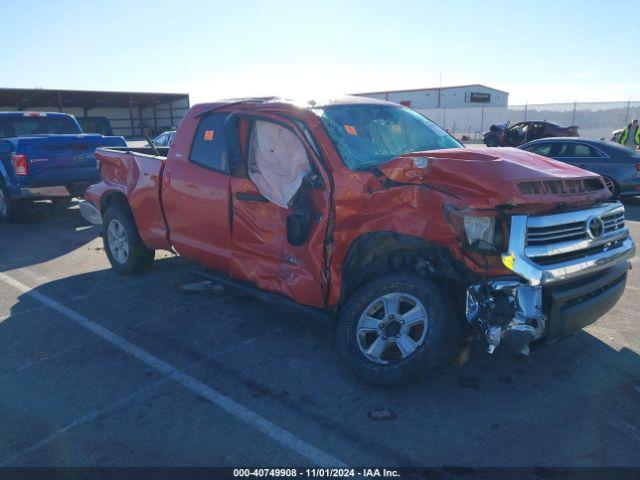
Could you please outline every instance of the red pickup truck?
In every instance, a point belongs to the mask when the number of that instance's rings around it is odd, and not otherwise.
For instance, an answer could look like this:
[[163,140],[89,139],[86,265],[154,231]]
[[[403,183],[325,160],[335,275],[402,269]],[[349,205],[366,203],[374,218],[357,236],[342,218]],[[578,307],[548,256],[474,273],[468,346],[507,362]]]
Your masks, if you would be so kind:
[[151,266],[156,249],[174,250],[187,259],[208,268],[212,274],[269,300],[279,299],[306,314],[337,319],[337,340],[341,357],[358,376],[377,384],[392,385],[430,366],[445,364],[457,353],[464,328],[477,332],[491,353],[501,343],[527,355],[531,342],[551,342],[583,328],[611,309],[624,291],[629,261],[636,250],[626,227],[623,205],[613,201],[599,175],[518,149],[467,149],[427,118],[398,104],[356,97],[347,97],[323,101],[296,102],[274,97],[195,105],[182,121],[171,147],[160,152],[150,148],[100,148],[97,153],[102,181],[88,188],[81,210],[86,219],[102,227],[105,249],[114,270],[128,275]]

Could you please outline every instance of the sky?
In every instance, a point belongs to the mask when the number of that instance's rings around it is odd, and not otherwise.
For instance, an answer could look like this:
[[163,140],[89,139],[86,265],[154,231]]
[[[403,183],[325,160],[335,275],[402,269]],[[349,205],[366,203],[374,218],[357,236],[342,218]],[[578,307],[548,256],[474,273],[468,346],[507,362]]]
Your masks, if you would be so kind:
[[316,1],[240,0],[212,1],[184,0],[129,1],[45,0],[0,0],[0,87],[172,92],[190,93],[191,103],[241,96],[281,95],[292,96],[334,94],[430,87],[479,83],[510,92],[509,104],[586,101],[640,100],[640,12],[637,6],[595,0],[453,1],[367,0]]

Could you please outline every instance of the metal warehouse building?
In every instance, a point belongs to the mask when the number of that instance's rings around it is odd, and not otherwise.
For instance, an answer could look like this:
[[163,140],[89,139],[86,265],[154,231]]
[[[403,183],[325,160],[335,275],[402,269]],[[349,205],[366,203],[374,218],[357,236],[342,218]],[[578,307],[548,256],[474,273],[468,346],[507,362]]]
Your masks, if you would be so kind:
[[0,88],[0,111],[49,111],[69,113],[82,120],[98,117],[106,117],[110,122],[114,134],[129,137],[141,137],[145,135],[153,135],[162,131],[176,128],[190,106],[188,94],[173,93],[123,92],[66,90]]
[[455,108],[484,107],[506,107],[508,103],[508,92],[496,89],[479,84],[417,89],[373,92],[354,94],[356,95],[386,100],[405,105],[414,109]]

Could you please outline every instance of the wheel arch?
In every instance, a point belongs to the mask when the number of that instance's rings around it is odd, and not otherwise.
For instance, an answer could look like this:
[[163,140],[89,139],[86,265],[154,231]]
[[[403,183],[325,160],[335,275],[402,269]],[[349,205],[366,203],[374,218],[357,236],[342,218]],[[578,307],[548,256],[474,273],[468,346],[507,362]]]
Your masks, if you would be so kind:
[[449,249],[416,236],[389,231],[378,231],[365,233],[357,237],[351,244],[342,266],[342,277],[339,308],[343,305],[352,293],[361,286],[381,275],[400,271],[415,273],[444,283],[443,289],[456,297],[461,291],[466,270],[460,263],[454,259]]
[[129,202],[125,194],[119,190],[113,190],[105,193],[102,198],[100,203],[101,211],[103,215],[109,207],[116,204],[126,206],[130,210]]

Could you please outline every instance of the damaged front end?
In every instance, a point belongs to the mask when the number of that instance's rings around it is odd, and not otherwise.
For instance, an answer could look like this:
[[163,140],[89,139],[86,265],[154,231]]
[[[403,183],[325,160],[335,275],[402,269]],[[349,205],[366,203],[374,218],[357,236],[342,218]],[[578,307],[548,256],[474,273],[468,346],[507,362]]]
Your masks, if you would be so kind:
[[488,350],[491,354],[499,344],[504,343],[520,354],[529,354],[529,342],[544,337],[546,342],[554,341],[577,331],[594,322],[614,306],[624,290],[629,261],[636,251],[625,224],[624,206],[617,202],[606,202],[586,209],[544,214],[516,214],[509,217],[508,244],[501,254],[502,263],[512,274],[489,277],[483,275],[466,288],[466,319],[488,343]]
[[543,336],[547,319],[542,310],[542,288],[538,286],[530,286],[517,279],[506,279],[480,282],[469,287],[466,293],[466,319],[471,324],[475,331],[483,335],[488,345],[487,350],[491,354],[499,344],[503,343],[517,353],[528,355],[530,342]]

